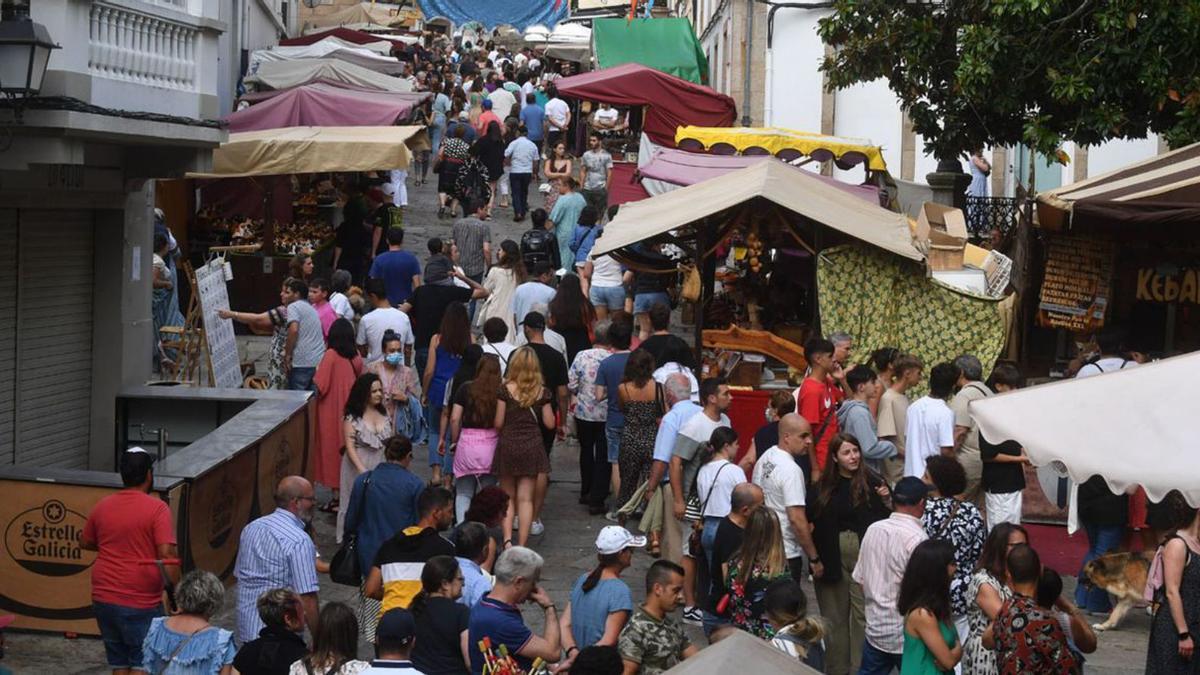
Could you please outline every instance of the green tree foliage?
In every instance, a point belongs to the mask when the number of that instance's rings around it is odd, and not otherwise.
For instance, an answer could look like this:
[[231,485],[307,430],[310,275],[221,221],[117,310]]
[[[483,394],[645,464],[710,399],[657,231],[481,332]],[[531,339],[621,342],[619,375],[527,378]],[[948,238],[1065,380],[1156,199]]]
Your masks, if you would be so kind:
[[1053,157],[1064,139],[1091,146],[1111,139],[1144,137],[1148,131],[1162,134],[1173,147],[1200,140],[1200,0],[836,0],[833,15],[822,20],[819,29],[823,41],[832,48],[822,65],[832,90],[885,77],[912,120],[915,131],[926,139],[926,150],[941,160],[954,160],[970,149],[988,145],[1025,145]]

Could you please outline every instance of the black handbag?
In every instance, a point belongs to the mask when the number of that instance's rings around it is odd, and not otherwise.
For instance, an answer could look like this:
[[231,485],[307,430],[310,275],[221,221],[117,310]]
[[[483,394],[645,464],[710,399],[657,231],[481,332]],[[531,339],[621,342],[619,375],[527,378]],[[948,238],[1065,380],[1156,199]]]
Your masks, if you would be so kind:
[[[361,585],[363,577],[360,561],[357,550],[357,523],[354,529],[346,528],[343,534],[343,542],[331,560],[329,574],[332,581],[336,583],[356,587]],[[363,485],[362,494],[360,498],[359,520],[362,516],[362,512],[371,480],[372,471],[368,473]]]

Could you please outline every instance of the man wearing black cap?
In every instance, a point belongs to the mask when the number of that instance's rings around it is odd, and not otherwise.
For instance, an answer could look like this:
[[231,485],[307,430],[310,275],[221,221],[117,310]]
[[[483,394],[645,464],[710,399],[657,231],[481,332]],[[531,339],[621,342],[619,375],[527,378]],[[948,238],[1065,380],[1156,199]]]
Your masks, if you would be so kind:
[[866,639],[863,646],[860,675],[885,675],[893,668],[900,669],[904,638],[904,617],[898,612],[897,603],[902,576],[913,549],[927,537],[922,520],[928,486],[919,479],[909,476],[897,482],[891,494],[895,510],[888,518],[872,524],[862,538],[859,557],[852,578],[862,586],[865,603]]
[[376,658],[372,660],[371,666],[359,675],[423,675],[411,663],[410,656],[415,640],[416,625],[413,615],[406,609],[396,608],[385,612],[380,619],[376,631]]

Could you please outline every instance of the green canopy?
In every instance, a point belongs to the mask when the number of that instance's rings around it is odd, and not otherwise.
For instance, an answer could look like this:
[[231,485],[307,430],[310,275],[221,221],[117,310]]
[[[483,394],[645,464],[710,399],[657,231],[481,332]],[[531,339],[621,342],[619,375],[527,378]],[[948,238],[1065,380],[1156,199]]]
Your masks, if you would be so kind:
[[612,18],[594,20],[592,26],[593,48],[598,67],[605,68],[628,63],[640,64],[698,84],[706,84],[708,79],[708,64],[689,20],[685,18],[660,18],[638,19]]

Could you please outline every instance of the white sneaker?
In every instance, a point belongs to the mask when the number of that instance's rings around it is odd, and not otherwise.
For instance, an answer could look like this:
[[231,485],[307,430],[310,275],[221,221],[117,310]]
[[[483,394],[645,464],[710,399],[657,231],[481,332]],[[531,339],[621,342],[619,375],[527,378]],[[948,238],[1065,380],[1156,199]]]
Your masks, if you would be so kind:
[[530,529],[530,534],[533,536],[539,536],[543,534],[545,529],[543,523],[539,520],[535,520]]
[[684,623],[695,625],[702,625],[703,621],[703,614],[699,608],[693,606],[684,608],[682,618]]

